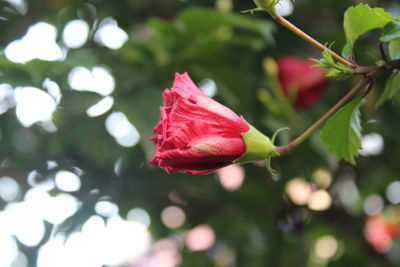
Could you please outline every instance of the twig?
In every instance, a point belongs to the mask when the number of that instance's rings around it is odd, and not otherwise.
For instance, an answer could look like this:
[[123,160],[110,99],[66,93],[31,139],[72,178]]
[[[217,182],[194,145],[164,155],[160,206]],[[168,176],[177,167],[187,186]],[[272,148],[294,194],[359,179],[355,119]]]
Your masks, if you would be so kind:
[[284,155],[289,153],[299,146],[302,143],[313,133],[324,123],[337,111],[343,106],[354,96],[363,88],[368,85],[372,83],[371,77],[375,77],[381,69],[377,69],[376,72],[372,73],[370,76],[366,76],[357,83],[352,89],[316,122],[304,132],[299,136],[288,144],[283,146],[275,147],[280,156]]
[[335,60],[351,68],[356,68],[356,65],[337,54],[326,46],[322,44],[298,28],[290,22],[281,16],[277,16],[273,18],[283,26],[297,35],[306,41],[319,49],[323,51],[327,51]]

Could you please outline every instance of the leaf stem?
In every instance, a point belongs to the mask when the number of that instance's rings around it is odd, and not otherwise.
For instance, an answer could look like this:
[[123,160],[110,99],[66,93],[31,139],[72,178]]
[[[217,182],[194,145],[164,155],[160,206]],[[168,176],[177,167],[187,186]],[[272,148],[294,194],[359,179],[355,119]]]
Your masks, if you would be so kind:
[[384,62],[388,62],[388,59],[385,52],[383,42],[379,41],[378,40],[378,45],[379,51],[381,58]]
[[400,59],[395,59],[397,60],[393,60],[386,62],[387,63],[383,66],[385,66],[391,70],[395,69],[399,70],[397,69],[400,69]]
[[317,121],[304,132],[299,136],[288,144],[283,146],[277,146],[276,149],[280,156],[284,155],[289,153],[295,149],[302,143],[322,125],[326,121],[337,111],[343,106],[364,87],[372,83],[374,78],[379,70],[378,69],[369,76],[365,76],[338,102],[328,111]]
[[356,65],[337,54],[326,46],[322,44],[298,28],[290,22],[281,16],[277,16],[273,18],[283,26],[314,46],[323,51],[327,51],[335,60],[351,68],[356,68]]

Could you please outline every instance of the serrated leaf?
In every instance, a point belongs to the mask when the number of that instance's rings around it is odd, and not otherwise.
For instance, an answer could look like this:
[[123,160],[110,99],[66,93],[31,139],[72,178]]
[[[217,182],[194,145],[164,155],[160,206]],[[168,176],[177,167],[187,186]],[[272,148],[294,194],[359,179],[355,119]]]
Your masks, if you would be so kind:
[[322,53],[323,57],[326,62],[326,63],[334,65],[335,63],[335,62],[331,54],[326,50],[325,49]]
[[394,74],[392,74],[387,81],[385,87],[384,91],[380,96],[376,104],[376,106],[380,106],[382,104],[386,101],[390,99],[399,92],[400,88],[400,74],[398,73]]
[[358,152],[361,147],[361,139],[362,137],[361,132],[362,130],[360,120],[360,113],[359,108],[363,97],[357,97],[350,102],[329,119],[321,131],[320,136],[321,141],[327,148],[331,152],[335,153],[338,158],[343,159],[355,165],[354,157],[358,155]]
[[389,57],[393,60],[400,59],[400,40],[394,40],[389,43]]
[[388,42],[400,38],[400,21],[391,21],[390,23],[386,24],[387,25],[383,28],[382,33],[380,39],[380,41],[384,42]]
[[349,75],[353,73],[353,71],[348,67],[343,64],[335,62],[335,61],[330,53],[326,50],[325,49],[322,53],[323,58],[319,60],[315,59],[310,59],[318,64],[313,66],[318,67],[324,68],[326,72],[326,76],[338,79],[345,79],[349,77]]
[[385,11],[381,8],[372,8],[366,4],[358,4],[360,5],[349,7],[344,14],[344,28],[346,36],[347,41],[352,51],[355,42],[361,35],[370,30],[384,27],[387,23],[391,22],[394,18],[392,14]]

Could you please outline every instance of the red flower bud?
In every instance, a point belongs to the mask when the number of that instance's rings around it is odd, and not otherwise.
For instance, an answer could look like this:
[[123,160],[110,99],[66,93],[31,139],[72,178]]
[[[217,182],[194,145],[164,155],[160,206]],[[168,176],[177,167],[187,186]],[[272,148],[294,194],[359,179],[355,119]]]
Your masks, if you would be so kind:
[[188,74],[176,74],[172,89],[166,89],[163,93],[164,104],[160,109],[161,113],[160,120],[154,129],[155,136],[151,138],[156,147],[156,152],[150,163],[163,169],[169,173],[180,171],[196,174],[210,172],[233,163],[234,161],[243,162],[253,160],[265,159],[275,150],[268,137],[264,136],[252,127],[245,121],[228,108],[208,97],[193,83]]
[[319,67],[312,67],[316,64],[312,60],[291,56],[286,56],[277,60],[279,74],[278,74],[282,89],[285,95],[296,95],[295,106],[296,108],[301,109],[307,108],[313,105],[322,96],[325,91],[328,80],[326,78],[323,70]]

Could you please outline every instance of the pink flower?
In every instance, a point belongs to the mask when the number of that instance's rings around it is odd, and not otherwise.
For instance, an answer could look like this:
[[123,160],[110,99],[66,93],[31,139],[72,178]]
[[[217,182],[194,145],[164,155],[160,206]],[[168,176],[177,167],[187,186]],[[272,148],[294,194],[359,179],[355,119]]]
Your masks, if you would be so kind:
[[[318,101],[325,91],[328,80],[326,78],[322,69],[318,67],[312,67],[316,64],[312,60],[291,56],[286,56],[278,59],[277,61],[279,72],[278,74],[282,89],[285,95],[291,95],[292,93],[296,94],[295,107],[301,109],[307,108],[313,105],[317,101]],[[294,89],[294,92],[290,91]]]
[[248,131],[250,127],[245,121],[228,108],[208,97],[193,83],[187,73],[181,74],[176,73],[174,84],[171,89],[166,89],[163,93],[163,104],[160,109],[161,113],[160,120],[154,129],[155,136],[150,139],[155,142],[156,150],[154,157],[150,163],[163,169],[169,173],[180,171],[196,174],[210,172],[230,164],[235,160],[245,153],[246,149],[242,134]]

